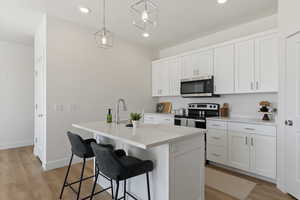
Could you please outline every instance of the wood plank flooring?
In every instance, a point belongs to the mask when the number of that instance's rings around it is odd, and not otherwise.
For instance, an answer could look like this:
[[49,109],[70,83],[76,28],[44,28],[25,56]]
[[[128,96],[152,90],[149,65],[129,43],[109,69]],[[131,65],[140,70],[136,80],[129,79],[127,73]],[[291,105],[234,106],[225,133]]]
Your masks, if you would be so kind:
[[[33,146],[0,151],[0,200],[57,200],[58,198],[65,174],[66,168],[55,169],[47,172],[43,172],[40,162],[33,156]],[[222,169],[221,170],[250,180],[257,183],[257,185],[246,200],[292,200],[294,199],[276,189],[275,185],[246,176],[237,174]],[[206,194],[206,200],[235,200],[233,197],[218,191],[212,188],[206,187],[205,196]],[[80,174],[81,164],[76,164],[72,166],[70,174],[70,180],[76,180]],[[92,180],[84,182],[82,189],[82,197],[90,194],[92,184]],[[67,200],[76,199],[74,193],[70,189],[66,188],[63,199]],[[95,200],[107,200],[112,199],[107,192],[94,197]],[[85,176],[90,176],[93,172],[92,162],[89,161],[85,172]]]

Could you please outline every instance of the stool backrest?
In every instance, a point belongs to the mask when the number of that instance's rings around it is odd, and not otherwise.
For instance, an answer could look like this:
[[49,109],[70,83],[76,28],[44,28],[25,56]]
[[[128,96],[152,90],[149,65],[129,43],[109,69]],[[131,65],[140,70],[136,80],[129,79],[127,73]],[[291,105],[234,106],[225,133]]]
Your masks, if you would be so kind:
[[68,137],[70,141],[72,149],[72,152],[79,157],[82,157],[82,159],[87,152],[86,143],[85,145],[84,141],[81,136],[78,135],[70,132],[67,132]]
[[96,164],[99,170],[105,175],[112,179],[113,179],[117,180],[119,175],[122,173],[123,168],[120,162],[118,157],[115,154],[113,150],[113,149],[103,145],[94,143],[91,143],[91,146],[95,155],[96,160]]

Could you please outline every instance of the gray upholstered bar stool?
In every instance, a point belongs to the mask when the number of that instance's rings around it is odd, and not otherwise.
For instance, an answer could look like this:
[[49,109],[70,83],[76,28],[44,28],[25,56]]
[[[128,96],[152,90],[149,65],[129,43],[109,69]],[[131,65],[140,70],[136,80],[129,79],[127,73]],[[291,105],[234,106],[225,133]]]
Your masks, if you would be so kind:
[[[80,137],[79,135],[69,132],[67,134],[71,144],[72,149],[72,153],[67,171],[61,191],[60,195],[60,199],[62,198],[65,187],[69,187],[71,188],[73,192],[77,194],[77,200],[81,199],[80,198],[81,186],[83,181],[87,180],[96,176],[98,177],[100,175],[109,181],[110,181],[111,185],[111,186],[96,193],[97,194],[98,194],[105,191],[111,189],[113,192],[113,187],[112,180],[99,172],[96,167],[95,173],[96,174],[91,176],[83,178],[86,163],[86,159],[92,158],[95,156],[91,147],[91,143],[96,143],[96,139],[89,139],[85,140]],[[83,159],[83,163],[80,178],[79,180],[74,182],[70,183],[67,181],[71,166],[74,155],[78,156],[78,157]],[[124,156],[123,151],[117,150],[118,151],[114,151],[117,156]],[[78,183],[79,183],[78,190],[77,192],[72,185]],[[111,145],[102,145],[108,148],[113,151],[113,146]],[[82,199],[82,200],[90,198],[91,195],[90,195],[86,197]]]
[[[133,195],[126,191],[126,180],[146,173],[148,200],[151,200],[150,192],[149,179],[149,174],[153,169],[153,162],[149,160],[144,161],[137,158],[125,155],[126,156],[118,156],[112,149],[100,144],[92,143],[91,145],[96,158],[96,165],[99,170],[106,176],[111,179],[116,181],[117,188],[116,189],[116,193],[114,197],[112,193],[113,200],[118,200],[119,185],[120,181],[124,181],[124,192],[123,197],[119,198],[126,200],[126,195],[128,195],[134,199],[137,200]],[[98,175],[97,173],[95,180],[90,200],[94,199],[93,198],[96,184],[97,184]],[[124,155],[125,151],[121,154]]]

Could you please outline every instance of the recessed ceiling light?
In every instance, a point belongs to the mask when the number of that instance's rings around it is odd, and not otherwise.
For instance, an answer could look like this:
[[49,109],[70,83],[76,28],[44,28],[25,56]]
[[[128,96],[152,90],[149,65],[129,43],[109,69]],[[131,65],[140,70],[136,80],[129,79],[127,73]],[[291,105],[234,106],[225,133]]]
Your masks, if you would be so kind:
[[147,38],[151,35],[149,33],[145,32],[143,33],[143,37]]
[[81,13],[86,14],[90,13],[91,11],[89,8],[81,6],[78,7],[78,8]]
[[219,5],[220,4],[223,4],[227,2],[227,0],[218,0]]

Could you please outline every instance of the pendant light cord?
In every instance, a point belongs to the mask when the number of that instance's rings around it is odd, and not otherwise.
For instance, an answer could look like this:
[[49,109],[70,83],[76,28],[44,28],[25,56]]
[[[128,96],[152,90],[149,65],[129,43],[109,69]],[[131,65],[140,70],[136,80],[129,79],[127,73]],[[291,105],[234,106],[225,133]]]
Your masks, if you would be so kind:
[[106,18],[105,14],[106,16],[105,10],[106,12],[106,4],[105,0],[103,0],[103,17],[102,18],[103,22],[102,20],[104,30],[106,27]]

